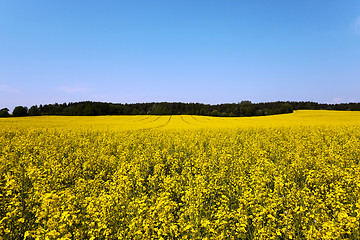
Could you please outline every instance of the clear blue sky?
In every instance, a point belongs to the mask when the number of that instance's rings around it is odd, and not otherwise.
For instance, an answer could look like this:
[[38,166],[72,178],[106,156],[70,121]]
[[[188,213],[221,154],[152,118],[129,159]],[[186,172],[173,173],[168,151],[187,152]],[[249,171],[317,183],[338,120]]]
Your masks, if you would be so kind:
[[60,0],[56,1],[42,0],[0,0],[0,108],[7,107],[11,110],[17,105],[29,106],[37,104],[72,102],[85,100],[129,103],[135,102],[172,101],[208,103],[212,104],[248,100],[255,102],[286,100],[326,102],[360,102],[360,0],[304,0],[300,1],[276,0],[184,0],[164,1],[151,0],[136,1]]

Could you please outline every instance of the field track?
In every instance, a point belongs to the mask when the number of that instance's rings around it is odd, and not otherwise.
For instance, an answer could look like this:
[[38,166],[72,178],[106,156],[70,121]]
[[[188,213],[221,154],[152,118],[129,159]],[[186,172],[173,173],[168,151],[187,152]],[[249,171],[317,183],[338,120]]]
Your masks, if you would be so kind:
[[229,117],[225,118],[217,117],[183,115],[163,116],[97,116],[93,117],[87,116],[47,116],[33,117],[11,118],[0,118],[0,125],[1,129],[18,129],[31,127],[33,129],[37,128],[42,129],[77,129],[110,130],[123,131],[141,129],[150,129],[154,128],[159,129],[207,129],[211,128],[218,129],[224,128],[228,129],[245,128],[262,128],[285,127],[310,126],[355,125],[360,124],[360,112],[308,110],[303,110],[288,114],[259,117]]

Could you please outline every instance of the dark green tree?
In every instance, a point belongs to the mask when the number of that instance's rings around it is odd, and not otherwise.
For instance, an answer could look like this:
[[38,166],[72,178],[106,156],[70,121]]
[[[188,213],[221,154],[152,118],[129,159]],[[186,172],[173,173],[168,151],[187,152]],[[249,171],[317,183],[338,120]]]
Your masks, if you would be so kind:
[[31,107],[30,108],[28,112],[29,115],[32,116],[39,116],[40,114],[40,110],[36,105]]
[[289,103],[285,103],[281,105],[280,109],[280,113],[291,113],[293,112],[293,108]]
[[93,116],[98,115],[96,110],[94,106],[95,105],[88,104],[86,105],[85,106],[83,110],[83,114],[81,115],[89,116]]
[[28,115],[28,111],[27,107],[20,106],[16,106],[13,111],[12,115],[15,117],[27,116]]
[[10,116],[9,111],[9,109],[8,108],[4,108],[0,110],[0,117],[9,117]]
[[[73,102],[60,104],[56,103],[31,107],[28,113],[30,115],[73,115],[77,116],[86,115],[127,115],[131,114],[176,115],[184,114],[189,115],[198,115],[232,117],[255,116],[271,115],[276,114],[290,113],[294,110],[307,109],[320,110],[318,109],[329,110],[341,110],[360,111],[360,103],[327,104],[311,102],[283,102],[285,101],[269,102],[254,103],[248,101],[242,101],[236,104],[234,103],[219,104],[215,105],[196,103],[167,102],[134,103],[128,104],[116,103],[94,102],[89,101],[83,102]],[[20,115],[25,115],[24,112]]]

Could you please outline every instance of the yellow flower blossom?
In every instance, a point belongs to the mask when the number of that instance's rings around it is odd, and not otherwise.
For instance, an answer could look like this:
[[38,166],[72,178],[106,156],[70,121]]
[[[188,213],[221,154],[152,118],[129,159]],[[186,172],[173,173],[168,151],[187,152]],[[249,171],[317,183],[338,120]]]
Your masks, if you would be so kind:
[[246,118],[219,118],[200,116],[126,116],[70,117],[50,116],[0,119],[0,239],[201,239],[359,239],[360,209],[360,166],[360,114],[356,112],[312,111],[296,111],[292,114]]

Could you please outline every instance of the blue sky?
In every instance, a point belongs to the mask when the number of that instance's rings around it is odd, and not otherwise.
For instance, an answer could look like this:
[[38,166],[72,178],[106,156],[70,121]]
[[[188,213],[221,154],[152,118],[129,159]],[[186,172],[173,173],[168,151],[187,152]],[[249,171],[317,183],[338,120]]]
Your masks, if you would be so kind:
[[72,102],[88,100],[125,103],[163,101],[199,102],[212,104],[248,100],[259,102],[285,100],[327,102],[360,102],[360,0],[304,0],[300,1],[260,0],[228,0],[136,1],[96,1],[0,0],[0,108],[7,107],[11,109],[18,105],[29,106],[37,104]]

